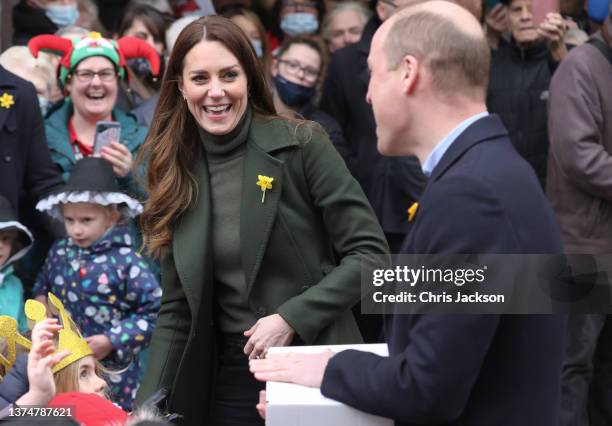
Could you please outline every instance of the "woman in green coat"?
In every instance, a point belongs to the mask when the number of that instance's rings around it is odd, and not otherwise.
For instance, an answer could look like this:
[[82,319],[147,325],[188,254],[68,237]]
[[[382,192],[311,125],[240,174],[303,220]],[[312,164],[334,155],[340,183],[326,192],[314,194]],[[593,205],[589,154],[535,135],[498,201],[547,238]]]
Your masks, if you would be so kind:
[[248,358],[264,357],[267,349],[276,345],[360,343],[361,338],[350,308],[359,301],[361,261],[371,261],[375,254],[389,253],[384,236],[364,195],[321,128],[314,123],[280,118],[275,113],[262,69],[246,35],[228,19],[212,15],[187,25],[175,43],[161,90],[159,103],[143,152],[148,161],[147,183],[150,196],[142,216],[143,232],[149,249],[161,259],[163,296],[156,329],[152,339],[150,365],[138,395],[140,402],[161,387],[169,391],[167,410],[184,415],[186,424],[231,425],[261,425],[255,407],[261,385],[248,372]]

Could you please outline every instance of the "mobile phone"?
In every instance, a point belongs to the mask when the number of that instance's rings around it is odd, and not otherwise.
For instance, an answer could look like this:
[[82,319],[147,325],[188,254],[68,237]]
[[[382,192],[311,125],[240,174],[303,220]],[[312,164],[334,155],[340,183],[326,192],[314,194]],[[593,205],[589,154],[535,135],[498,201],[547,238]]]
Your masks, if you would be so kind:
[[94,155],[99,155],[103,147],[110,145],[113,142],[120,142],[121,124],[117,122],[104,121],[100,121],[95,124],[96,126],[94,144],[94,149],[93,151]]
[[559,0],[532,0],[532,17],[534,28],[539,28],[542,23],[545,19],[548,13],[559,13],[560,9],[560,4]]

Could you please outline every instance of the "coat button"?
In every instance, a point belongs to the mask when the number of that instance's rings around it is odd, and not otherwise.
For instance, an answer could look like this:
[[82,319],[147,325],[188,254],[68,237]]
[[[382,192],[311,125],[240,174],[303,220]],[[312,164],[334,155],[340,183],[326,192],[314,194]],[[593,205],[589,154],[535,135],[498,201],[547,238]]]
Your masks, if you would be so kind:
[[8,163],[9,162],[11,162],[12,158],[10,155],[6,155],[5,157],[4,155],[4,161]]
[[261,318],[262,317],[266,316],[266,309],[263,307],[259,307],[256,312],[256,315]]

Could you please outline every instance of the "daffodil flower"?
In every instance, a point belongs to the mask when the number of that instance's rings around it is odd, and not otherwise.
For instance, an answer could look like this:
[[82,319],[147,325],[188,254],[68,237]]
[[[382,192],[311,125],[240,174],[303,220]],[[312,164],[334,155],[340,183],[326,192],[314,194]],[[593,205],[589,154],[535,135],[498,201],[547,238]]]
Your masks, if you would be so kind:
[[5,92],[0,97],[0,107],[2,107],[8,109],[15,103],[14,101],[14,97],[11,95]]
[[262,193],[263,191],[262,198],[262,204],[263,202],[264,204],[266,191],[269,189],[271,190],[272,188],[272,183],[274,179],[273,177],[270,177],[262,175],[258,175],[258,180],[257,185],[260,186]]

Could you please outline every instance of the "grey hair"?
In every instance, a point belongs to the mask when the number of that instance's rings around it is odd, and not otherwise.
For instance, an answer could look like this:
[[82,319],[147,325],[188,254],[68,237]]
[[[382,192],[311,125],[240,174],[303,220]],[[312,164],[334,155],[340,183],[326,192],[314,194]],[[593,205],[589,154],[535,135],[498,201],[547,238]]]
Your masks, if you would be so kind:
[[331,24],[337,15],[346,11],[354,11],[361,17],[364,24],[369,20],[373,13],[361,3],[356,1],[343,1],[336,4],[326,15],[322,23],[321,34],[325,40],[329,40],[331,36]]

